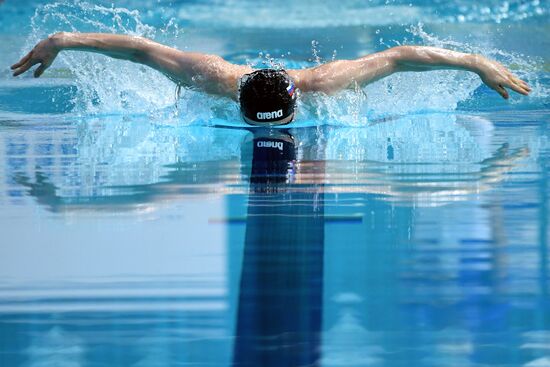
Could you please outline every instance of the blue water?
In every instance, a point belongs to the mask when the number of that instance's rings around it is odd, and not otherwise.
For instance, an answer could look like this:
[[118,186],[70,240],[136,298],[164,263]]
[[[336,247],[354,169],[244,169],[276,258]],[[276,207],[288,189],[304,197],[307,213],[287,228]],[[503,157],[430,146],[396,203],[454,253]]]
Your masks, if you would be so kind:
[[[0,366],[136,366],[550,366],[549,174],[550,166],[550,45],[547,1],[288,1],[131,1],[83,3],[6,0],[0,3],[0,329]],[[73,30],[141,34],[182,49],[216,53],[235,63],[304,67],[335,58],[351,58],[399,44],[426,44],[480,53],[500,60],[534,87],[530,97],[514,95],[506,102],[469,73],[445,71],[396,75],[358,90],[331,97],[316,95],[301,99],[297,120],[288,128],[269,130],[247,127],[241,122],[237,108],[231,101],[184,89],[177,101],[175,87],[160,74],[129,63],[81,53],[63,53],[41,79],[11,77],[8,67],[38,40],[52,32]]]

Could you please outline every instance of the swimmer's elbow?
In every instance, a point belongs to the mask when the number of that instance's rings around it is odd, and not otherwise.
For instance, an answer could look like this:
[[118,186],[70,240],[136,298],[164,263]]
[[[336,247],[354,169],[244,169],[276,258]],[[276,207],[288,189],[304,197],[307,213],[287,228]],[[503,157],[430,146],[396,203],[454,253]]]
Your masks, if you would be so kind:
[[[303,79],[300,89],[305,92],[318,92],[330,95],[334,94],[339,91],[347,88],[350,83],[348,80],[344,80],[335,73],[326,70],[322,67],[315,68],[307,70],[307,75]],[[331,65],[333,68],[335,65]]]
[[144,64],[148,65],[153,58],[155,52],[156,44],[152,41],[146,38],[137,36],[139,37],[132,37],[132,42],[133,44],[129,53],[129,59],[133,62]]
[[415,46],[396,46],[386,50],[382,52],[384,55],[386,64],[391,74],[392,73],[398,71],[403,71],[402,69],[407,63],[411,58],[412,53],[416,53]]

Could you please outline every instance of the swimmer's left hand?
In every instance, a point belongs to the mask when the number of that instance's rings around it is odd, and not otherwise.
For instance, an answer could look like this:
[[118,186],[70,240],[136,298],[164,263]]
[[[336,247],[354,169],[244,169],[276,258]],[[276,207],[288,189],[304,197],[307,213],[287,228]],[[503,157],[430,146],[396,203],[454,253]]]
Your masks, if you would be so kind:
[[61,49],[58,45],[57,35],[53,35],[40,42],[25,56],[18,62],[11,66],[14,78],[28,71],[33,66],[37,64],[41,64],[34,72],[34,77],[39,78],[43,73],[53,62]]
[[498,92],[504,99],[508,99],[509,95],[506,88],[510,88],[514,91],[523,95],[527,95],[532,91],[529,85],[518,77],[510,72],[505,66],[493,60],[488,59],[482,56],[477,55],[476,71],[484,83],[492,89]]

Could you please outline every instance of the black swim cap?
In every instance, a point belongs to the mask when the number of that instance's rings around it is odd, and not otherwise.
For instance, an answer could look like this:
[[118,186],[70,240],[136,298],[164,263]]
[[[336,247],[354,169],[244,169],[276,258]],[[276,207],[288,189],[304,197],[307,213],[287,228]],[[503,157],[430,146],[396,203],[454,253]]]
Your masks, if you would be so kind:
[[241,78],[239,88],[239,99],[241,111],[244,119],[247,123],[255,125],[279,125],[286,124],[292,121],[295,109],[296,95],[295,85],[289,75],[284,70],[266,69],[261,69],[245,75]]

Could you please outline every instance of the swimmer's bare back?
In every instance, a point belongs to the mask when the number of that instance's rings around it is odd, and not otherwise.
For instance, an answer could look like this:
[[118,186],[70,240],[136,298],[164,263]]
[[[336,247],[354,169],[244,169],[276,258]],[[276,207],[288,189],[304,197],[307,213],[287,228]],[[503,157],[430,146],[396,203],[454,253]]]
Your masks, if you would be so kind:
[[[127,60],[148,66],[161,72],[177,84],[199,88],[208,93],[237,98],[237,83],[241,76],[253,71],[252,67],[230,63],[218,56],[177,50],[142,37],[110,34],[90,33],[71,33],[64,32],[55,34],[40,42],[25,56],[17,63],[12,66],[13,75],[17,76],[27,71],[36,64],[40,64],[33,74],[38,78],[53,62],[60,51],[73,50],[95,52],[119,59]],[[321,92],[332,94],[343,89],[352,88],[357,84],[363,86],[397,72],[413,72],[446,69],[465,70],[478,74],[484,83],[496,91],[506,100],[509,96],[506,88],[527,96],[531,90],[528,84],[517,77],[501,64],[480,55],[463,53],[434,47],[416,46],[399,46],[353,60],[338,60],[311,68],[287,71],[302,92]]]

